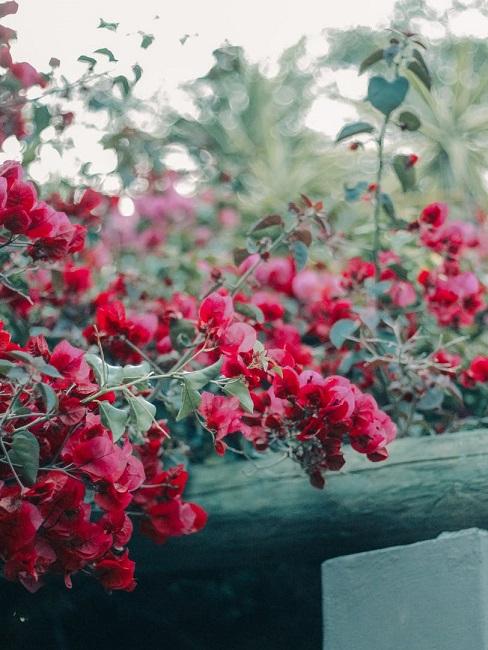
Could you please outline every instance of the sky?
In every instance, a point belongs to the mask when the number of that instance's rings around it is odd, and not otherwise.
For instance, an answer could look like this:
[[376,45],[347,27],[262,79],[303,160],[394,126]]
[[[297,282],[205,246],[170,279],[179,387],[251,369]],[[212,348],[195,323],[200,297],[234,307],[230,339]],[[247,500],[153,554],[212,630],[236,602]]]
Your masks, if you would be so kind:
[[[324,54],[327,46],[323,33],[324,28],[344,28],[356,25],[387,26],[395,0],[245,0],[189,0],[168,2],[163,0],[102,0],[18,0],[19,12],[1,21],[18,31],[18,39],[12,50],[15,61],[28,61],[41,70],[47,70],[50,57],[57,57],[61,62],[61,70],[70,80],[79,77],[86,67],[76,60],[80,54],[89,55],[99,47],[107,47],[115,53],[121,73],[128,73],[133,63],[138,62],[145,71],[138,87],[138,95],[150,97],[160,88],[169,103],[181,111],[192,109],[180,85],[203,74],[212,66],[212,51],[227,41],[244,47],[249,58],[262,63],[270,72],[281,52],[304,35],[309,35],[311,54]],[[334,136],[345,118],[342,108],[323,98],[312,109],[308,122],[311,127]],[[480,35],[488,33],[488,19],[467,13],[453,31]],[[94,155],[101,170],[110,168],[113,163],[109,153],[91,151],[95,137],[94,133],[84,135],[78,150],[80,156]],[[359,97],[363,92],[364,78],[358,79],[352,71],[341,76],[342,90]],[[75,161],[60,160],[54,149],[38,166],[41,177],[47,173],[45,166],[58,167]],[[97,28],[100,17],[107,21],[120,23],[116,33]],[[153,34],[156,39],[147,50],[140,49],[141,33]],[[423,25],[422,33],[427,36],[440,36],[432,25]],[[431,5],[441,10],[450,4],[450,0],[430,0]],[[19,155],[12,143],[8,155]]]

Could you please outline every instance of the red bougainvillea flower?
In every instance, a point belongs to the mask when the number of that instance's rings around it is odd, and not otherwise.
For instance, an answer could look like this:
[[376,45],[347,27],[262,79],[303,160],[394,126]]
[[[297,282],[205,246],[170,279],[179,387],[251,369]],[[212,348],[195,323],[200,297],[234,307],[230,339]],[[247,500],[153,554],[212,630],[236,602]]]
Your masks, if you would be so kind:
[[374,277],[375,273],[375,266],[372,262],[368,262],[359,257],[355,257],[350,259],[342,273],[345,287],[350,288],[356,285],[360,285],[368,278]]
[[225,354],[231,356],[251,351],[257,339],[256,330],[248,324],[238,322],[240,323],[234,323],[226,329],[219,341],[220,350]]
[[476,356],[471,362],[467,370],[464,371],[461,376],[461,382],[467,387],[473,386],[477,383],[483,383],[488,382],[488,357],[480,356]]
[[129,559],[127,549],[123,554],[119,555],[112,553],[108,553],[99,561],[95,563],[95,574],[107,591],[118,590],[132,591],[137,586],[134,577],[135,562]]
[[424,207],[421,213],[419,220],[422,224],[427,224],[435,228],[438,228],[443,225],[447,218],[448,214],[448,206],[444,203],[434,202]]
[[402,308],[410,306],[417,301],[417,295],[414,287],[410,282],[402,281],[395,281],[392,285],[389,291],[389,294],[394,304]]
[[440,349],[434,353],[432,357],[434,361],[438,364],[442,364],[446,368],[441,371],[447,374],[452,375],[461,364],[462,360],[461,356],[454,354],[450,353],[445,350]]
[[200,305],[198,323],[198,328],[202,331],[219,335],[223,333],[231,323],[234,315],[234,311],[232,298],[225,293],[214,292],[205,298]]
[[216,441],[219,441],[229,434],[239,429],[240,421],[240,415],[239,402],[237,398],[231,397],[220,396],[207,392],[203,392],[199,410],[205,420],[206,425],[213,433]]
[[207,515],[201,507],[193,503],[183,502],[179,497],[151,507],[147,512],[149,518],[142,521],[141,530],[151,539],[157,543],[164,543],[171,537],[191,534],[196,532],[204,527],[207,521]]
[[470,272],[461,272],[454,268],[454,275],[446,275],[446,267],[431,272],[424,270],[418,275],[418,281],[424,287],[428,308],[436,317],[440,326],[467,326],[472,324],[476,315],[484,308],[485,304],[484,294],[485,290],[474,273]]
[[20,83],[25,90],[35,85],[45,87],[47,83],[44,77],[30,64],[26,62],[19,63],[14,63],[10,66],[10,70],[13,75]]
[[17,13],[18,9],[18,3],[13,0],[9,0],[0,4],[0,18],[2,18],[8,15]]
[[97,387],[90,379],[91,370],[84,358],[84,351],[73,346],[67,341],[61,341],[53,350],[49,358],[49,363],[57,369],[63,377],[59,380],[54,380],[54,384],[58,389],[67,388],[74,384],[76,388],[71,394],[87,394],[96,391]]

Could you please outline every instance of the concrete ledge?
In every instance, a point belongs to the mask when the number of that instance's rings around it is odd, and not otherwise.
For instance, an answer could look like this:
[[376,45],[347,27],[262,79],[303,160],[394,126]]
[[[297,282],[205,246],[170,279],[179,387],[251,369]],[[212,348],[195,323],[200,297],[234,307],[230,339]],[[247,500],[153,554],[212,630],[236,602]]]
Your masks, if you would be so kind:
[[324,650],[488,650],[488,533],[477,528],[459,532],[444,534],[433,540],[332,559],[324,563],[322,568],[323,586]]
[[284,462],[269,469],[255,469],[250,462],[226,461],[213,465],[193,466],[187,498],[201,504],[210,513],[206,530],[195,535],[174,540],[159,548],[141,539],[137,539],[134,551],[140,573],[146,571],[168,573],[194,572],[255,564],[267,565],[293,557],[302,562],[319,564],[327,558],[433,538],[441,532],[488,526],[488,429],[425,438],[404,439],[394,442],[390,448],[390,457],[386,462],[374,464],[355,453],[348,453],[346,469],[329,475],[328,484],[323,492],[312,488],[298,466],[290,462]]

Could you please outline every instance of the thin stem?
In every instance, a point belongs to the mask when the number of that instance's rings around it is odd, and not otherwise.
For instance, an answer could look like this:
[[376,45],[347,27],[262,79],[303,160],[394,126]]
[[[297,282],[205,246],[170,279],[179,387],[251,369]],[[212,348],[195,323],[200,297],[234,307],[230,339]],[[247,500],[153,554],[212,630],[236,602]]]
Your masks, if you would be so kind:
[[385,117],[378,139],[378,165],[376,178],[375,197],[374,220],[373,251],[373,261],[375,265],[376,279],[377,281],[380,275],[379,258],[379,254],[381,247],[381,235],[380,216],[382,200],[382,193],[381,188],[384,166],[384,141],[386,130],[390,117],[389,113]]
[[[13,475],[18,484],[23,492],[25,488],[10,458],[7,450],[5,444],[3,437],[3,433],[0,431],[0,446],[3,453]],[[22,391],[21,386],[16,391],[11,400],[7,409],[3,415],[0,421],[0,427],[2,427],[6,419],[10,414],[13,407],[19,395]]]

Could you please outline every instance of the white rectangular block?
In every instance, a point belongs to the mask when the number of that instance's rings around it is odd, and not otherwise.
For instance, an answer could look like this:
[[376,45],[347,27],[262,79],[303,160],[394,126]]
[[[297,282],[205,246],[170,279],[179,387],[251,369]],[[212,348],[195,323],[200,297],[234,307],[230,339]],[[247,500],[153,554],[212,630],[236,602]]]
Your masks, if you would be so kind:
[[322,564],[323,595],[324,650],[488,650],[488,532],[477,529],[469,529],[463,531],[443,534],[432,540],[331,559]]

